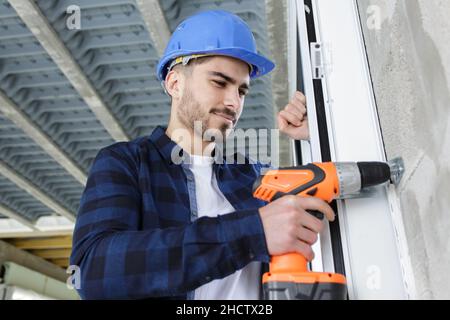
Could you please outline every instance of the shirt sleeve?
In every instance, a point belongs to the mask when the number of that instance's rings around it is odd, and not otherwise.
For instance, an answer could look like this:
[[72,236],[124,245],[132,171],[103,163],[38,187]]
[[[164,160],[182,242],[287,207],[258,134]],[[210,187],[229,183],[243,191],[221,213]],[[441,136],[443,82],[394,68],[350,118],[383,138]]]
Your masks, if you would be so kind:
[[204,217],[183,226],[160,229],[140,230],[141,212],[141,194],[139,190],[137,170],[130,157],[111,149],[105,148],[97,155],[89,175],[81,200],[74,232],[71,264],[80,267],[80,285],[77,289],[82,299],[136,299],[154,297],[180,296],[214,279],[223,278],[242,268],[252,261],[269,262],[269,256],[261,220],[257,209],[242,210],[214,218]]

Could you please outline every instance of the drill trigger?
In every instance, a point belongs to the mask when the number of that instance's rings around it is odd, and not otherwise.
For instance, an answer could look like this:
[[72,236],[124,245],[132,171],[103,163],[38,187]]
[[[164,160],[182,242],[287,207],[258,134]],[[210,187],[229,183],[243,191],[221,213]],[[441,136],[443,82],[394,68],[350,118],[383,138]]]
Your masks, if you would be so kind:
[[322,212],[314,210],[307,210],[308,214],[309,213],[316,218],[320,220],[323,220],[324,218],[324,214]]

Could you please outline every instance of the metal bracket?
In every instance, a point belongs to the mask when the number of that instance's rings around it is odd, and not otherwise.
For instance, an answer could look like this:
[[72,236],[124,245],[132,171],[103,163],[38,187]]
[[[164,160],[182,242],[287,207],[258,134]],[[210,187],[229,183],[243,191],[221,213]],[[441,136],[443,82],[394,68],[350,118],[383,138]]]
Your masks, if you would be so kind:
[[388,162],[391,170],[391,181],[395,186],[399,185],[403,176],[405,169],[404,162],[402,158],[396,158]]
[[331,51],[330,46],[319,42],[314,42],[310,44],[311,62],[313,79],[322,79],[326,77],[331,71],[332,62],[331,59]]
[[319,43],[312,43],[310,44],[311,56],[311,62],[313,79],[321,79],[325,76],[324,71],[323,60],[322,49],[322,45]]

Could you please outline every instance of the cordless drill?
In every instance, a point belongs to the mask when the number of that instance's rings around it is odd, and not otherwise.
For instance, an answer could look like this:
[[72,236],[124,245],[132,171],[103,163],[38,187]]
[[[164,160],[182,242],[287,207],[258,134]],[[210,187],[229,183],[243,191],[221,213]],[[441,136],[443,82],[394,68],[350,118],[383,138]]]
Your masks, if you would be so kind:
[[[403,161],[398,158],[387,163],[381,162],[339,162],[315,163],[302,166],[268,171],[257,179],[253,186],[253,196],[259,199],[270,202],[287,195],[295,195],[303,197],[317,197],[329,202],[335,199],[342,199],[358,196],[363,189],[390,182],[398,186],[404,171]],[[274,300],[344,300],[347,296],[346,276],[340,274],[323,272],[309,272],[307,261],[300,253],[290,253],[271,257],[269,272],[264,274],[262,279],[265,299]],[[309,212],[319,219],[323,219],[323,214],[319,212]]]

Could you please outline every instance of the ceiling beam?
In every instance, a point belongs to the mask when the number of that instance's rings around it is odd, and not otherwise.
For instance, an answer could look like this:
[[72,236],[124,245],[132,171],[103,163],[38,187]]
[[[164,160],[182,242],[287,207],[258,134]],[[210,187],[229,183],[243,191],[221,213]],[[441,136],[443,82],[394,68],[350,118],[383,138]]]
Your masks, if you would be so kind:
[[16,231],[0,232],[0,239],[19,238],[29,238],[31,237],[36,238],[40,237],[40,238],[56,236],[69,236],[73,234],[73,230],[69,230],[66,229],[62,230],[40,231]]
[[39,8],[35,1],[12,0],[8,0],[19,16],[50,56],[53,60],[87,104],[100,122],[115,141],[126,141],[130,139],[106,104],[102,100],[100,96],[80,67]]
[[35,256],[28,252],[17,248],[5,241],[0,240],[0,264],[7,261],[13,262],[22,266],[33,270],[41,273],[45,275],[64,282],[67,280],[68,274],[62,269],[53,264],[46,260],[39,257]]
[[67,268],[69,265],[69,258],[59,258],[57,259],[48,259],[48,261],[62,268]]
[[166,46],[171,36],[171,32],[163,11],[158,0],[135,0],[141,13],[146,26],[154,45],[157,52],[160,57],[163,55]]
[[56,213],[60,215],[65,217],[71,221],[75,221],[74,215],[69,211],[47,195],[41,191],[39,189],[10,168],[4,163],[0,160],[0,174],[8,179],[22,189],[31,195],[46,206],[51,209]]
[[38,230],[34,224],[30,221],[24,218],[19,214],[13,211],[7,207],[0,203],[0,214],[14,220],[27,227],[34,231],[38,231]]
[[45,259],[60,259],[64,258],[66,259],[70,257],[71,253],[71,248],[66,248],[62,249],[46,249],[30,250],[29,252],[35,255]]
[[8,240],[9,243],[20,249],[26,250],[39,249],[68,249],[72,248],[72,236],[64,236],[62,237],[36,238],[20,239],[16,239]]
[[0,91],[0,111],[10,120],[20,128],[46,152],[51,157],[57,162],[70,174],[83,185],[86,185],[87,176],[69,156],[57,145],[32,121],[29,118],[13,101],[6,96],[4,92]]

